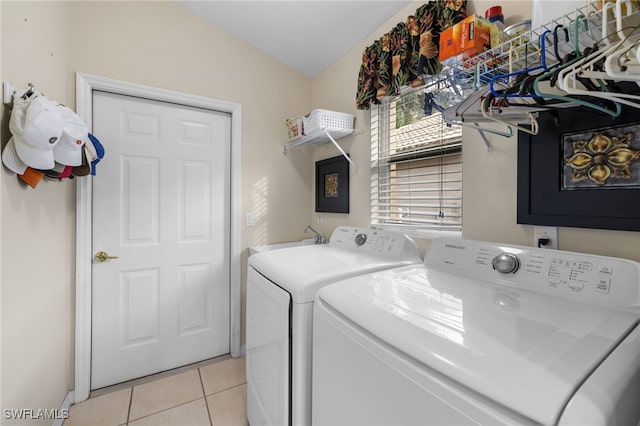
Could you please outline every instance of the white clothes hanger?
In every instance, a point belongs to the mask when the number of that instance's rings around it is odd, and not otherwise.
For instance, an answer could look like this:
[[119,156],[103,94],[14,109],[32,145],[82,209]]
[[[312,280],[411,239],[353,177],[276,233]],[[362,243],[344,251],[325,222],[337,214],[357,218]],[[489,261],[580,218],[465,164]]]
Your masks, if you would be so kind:
[[[595,64],[608,54],[616,50],[619,42],[611,43],[608,32],[609,24],[608,20],[609,15],[608,10],[614,8],[613,4],[607,2],[602,5],[602,39],[599,44],[604,46],[570,65],[560,70],[557,81],[557,86],[566,92],[571,94],[568,82],[571,82],[572,88],[576,89],[576,78],[579,74],[580,77],[587,77],[586,73],[592,70],[594,64]],[[601,76],[593,78],[603,78]]]
[[[629,35],[625,35],[623,19],[633,14],[630,0],[617,0],[615,6],[610,3],[604,3],[602,11],[602,32],[603,38],[599,44],[603,44],[607,45],[562,70],[559,74],[558,85],[562,90],[572,94],[585,94],[578,86],[577,77],[599,80],[612,79],[612,77],[606,72],[595,70],[594,65],[624,49],[628,46],[632,45],[640,39],[640,31],[635,31],[638,29],[634,27]],[[615,8],[616,30],[615,34],[609,35],[608,30],[610,26],[609,19],[609,10]],[[622,7],[623,3],[626,7],[626,13],[623,15]],[[618,41],[611,41],[614,36],[618,38]],[[630,78],[631,82],[637,80],[636,78]],[[626,77],[625,80],[630,81]]]
[[[640,104],[631,100],[640,101],[640,96],[626,93],[620,93],[607,91],[606,87],[602,84],[602,80],[612,79],[608,69],[606,69],[606,59],[629,46],[633,46],[640,41],[640,33],[633,34],[637,27],[628,36],[624,34],[623,18],[632,15],[630,0],[618,0],[615,5],[616,11],[616,35],[620,40],[612,44],[607,36],[608,47],[595,52],[572,66],[568,67],[560,72],[558,81],[560,88],[573,95],[586,95],[606,99],[640,109]],[[583,89],[579,82],[578,77],[594,79],[600,83],[603,91],[595,91]],[[603,7],[603,35],[607,35],[608,22],[608,11],[610,7]],[[613,77],[614,79],[627,81],[638,81],[639,77],[624,75]],[[593,69],[594,65],[604,59],[606,71],[598,71]],[[626,4],[626,15],[622,13],[622,4]]]
[[509,138],[514,135],[513,127],[509,125],[505,125],[504,130],[490,128],[481,126],[478,122],[472,122],[454,121],[452,122],[447,122],[447,124],[470,128],[478,131],[484,133],[489,133]]
[[480,117],[476,114],[473,119],[465,116],[465,112],[471,109],[482,102],[483,97],[488,95],[489,91],[486,87],[476,91],[459,103],[446,109],[442,114],[445,121],[448,125],[457,125],[470,128],[478,131],[489,152],[492,152],[493,148],[486,135],[488,133],[498,135],[506,138],[513,136],[514,132],[513,127],[506,124],[504,130],[490,128],[481,126],[477,119]]
[[632,45],[624,49],[619,49],[607,57],[605,64],[606,73],[612,78],[628,80],[640,80],[640,36]]
[[[608,55],[605,61],[605,70],[610,77],[618,79],[633,80],[638,80],[640,77],[640,49],[637,49],[640,41],[640,35],[637,30],[637,25],[633,27],[633,31],[626,37],[623,32],[623,18],[629,18],[638,11],[633,11],[631,0],[618,0],[615,5],[617,34],[622,42],[617,50]],[[626,9],[624,14],[622,7],[624,5]],[[625,59],[624,65],[622,62],[623,56]]]
[[[537,112],[526,111],[517,114],[509,113],[503,114],[499,108],[494,107],[491,105],[493,97],[487,96],[481,101],[481,112],[484,118],[493,121],[498,122],[519,130],[536,136],[538,132],[538,124],[536,116]],[[520,126],[521,123],[528,124],[531,128]],[[545,109],[541,108],[537,111]]]

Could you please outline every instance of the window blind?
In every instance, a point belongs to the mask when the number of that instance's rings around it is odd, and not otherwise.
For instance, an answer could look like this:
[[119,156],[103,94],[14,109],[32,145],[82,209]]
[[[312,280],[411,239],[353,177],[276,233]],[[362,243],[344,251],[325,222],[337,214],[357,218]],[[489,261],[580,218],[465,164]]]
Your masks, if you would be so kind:
[[447,126],[440,113],[434,109],[429,93],[419,90],[387,100],[372,110],[372,120],[371,221],[373,225],[405,227],[417,230],[437,230],[460,231],[462,227],[462,132],[459,126]]

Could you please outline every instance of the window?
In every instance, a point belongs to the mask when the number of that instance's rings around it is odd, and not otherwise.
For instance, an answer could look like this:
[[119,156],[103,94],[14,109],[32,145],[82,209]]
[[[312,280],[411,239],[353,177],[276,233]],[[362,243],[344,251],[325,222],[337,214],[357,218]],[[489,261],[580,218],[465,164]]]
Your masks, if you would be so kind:
[[438,111],[431,112],[433,96],[421,90],[389,99],[372,109],[372,158],[371,191],[372,202],[371,221],[374,226],[405,228],[405,232],[418,233],[431,230],[446,231],[462,231],[462,132],[459,126],[448,127]]

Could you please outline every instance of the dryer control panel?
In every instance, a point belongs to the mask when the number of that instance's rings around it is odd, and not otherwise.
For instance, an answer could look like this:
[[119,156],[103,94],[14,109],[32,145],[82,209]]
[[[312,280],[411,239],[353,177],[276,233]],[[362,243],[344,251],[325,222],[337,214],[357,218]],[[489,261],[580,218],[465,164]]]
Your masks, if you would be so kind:
[[523,246],[508,245],[470,240],[441,238],[431,241],[425,260],[426,268],[433,268],[477,279],[571,299],[578,299],[607,305],[637,309],[640,307],[640,263],[623,259],[563,251],[549,250]]
[[373,254],[377,254],[392,259],[405,259],[419,262],[421,260],[419,254],[416,244],[411,238],[403,234],[381,230],[346,226],[340,226],[335,229],[330,239],[329,244]]

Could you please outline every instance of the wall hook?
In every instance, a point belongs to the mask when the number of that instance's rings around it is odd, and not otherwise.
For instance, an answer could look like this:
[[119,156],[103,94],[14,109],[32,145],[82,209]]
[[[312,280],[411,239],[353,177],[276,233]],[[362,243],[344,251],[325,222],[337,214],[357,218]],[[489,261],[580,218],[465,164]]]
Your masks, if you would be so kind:
[[15,90],[11,83],[3,82],[3,103],[6,105],[11,106],[13,101],[13,95],[15,92]]

